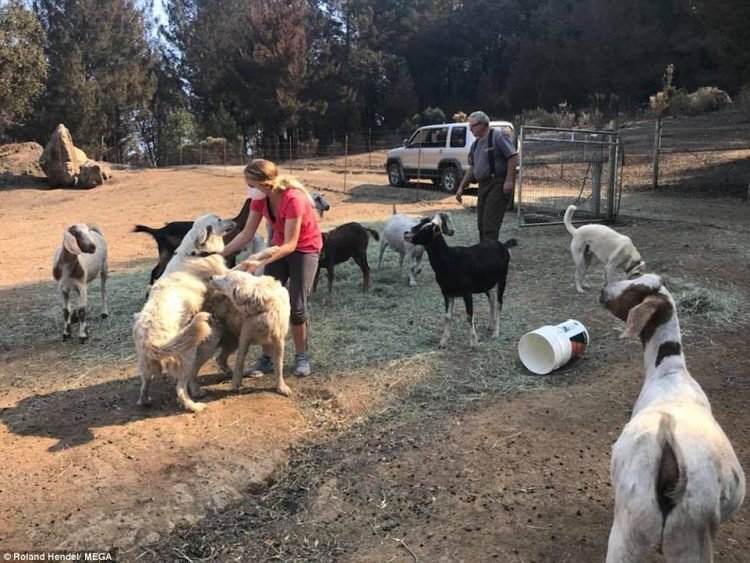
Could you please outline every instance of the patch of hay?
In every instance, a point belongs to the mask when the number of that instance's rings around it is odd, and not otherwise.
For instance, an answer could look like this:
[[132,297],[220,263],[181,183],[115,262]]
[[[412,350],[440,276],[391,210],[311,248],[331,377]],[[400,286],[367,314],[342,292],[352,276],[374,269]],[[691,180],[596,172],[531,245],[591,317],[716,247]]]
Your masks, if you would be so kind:
[[670,284],[673,288],[672,293],[681,317],[695,319],[713,325],[721,325],[728,324],[738,319],[740,315],[741,299],[738,293],[734,290],[721,290],[703,287],[684,280],[672,280]]

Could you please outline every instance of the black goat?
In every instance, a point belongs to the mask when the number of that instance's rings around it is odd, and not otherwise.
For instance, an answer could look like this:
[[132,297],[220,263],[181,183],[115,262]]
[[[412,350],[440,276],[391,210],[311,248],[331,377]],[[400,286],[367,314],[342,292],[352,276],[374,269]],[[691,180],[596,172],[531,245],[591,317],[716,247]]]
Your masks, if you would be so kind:
[[317,271],[313,285],[313,290],[316,291],[320,273],[322,268],[326,268],[328,275],[328,289],[331,293],[334,276],[334,265],[342,263],[352,258],[361,269],[363,277],[363,292],[367,292],[369,288],[369,278],[370,270],[367,259],[367,249],[370,236],[377,242],[380,238],[378,232],[372,229],[363,226],[356,222],[350,222],[337,227],[330,231],[322,234],[323,238],[323,247],[321,252]]
[[[142,232],[150,234],[155,240],[158,248],[159,260],[151,273],[150,286],[161,276],[174,253],[184,237],[193,225],[193,221],[176,221],[165,224],[162,228],[153,228],[142,225],[135,225],[132,232]],[[244,228],[249,215],[251,199],[246,199],[238,215],[232,219],[236,225],[236,229],[224,236],[225,245],[235,238]],[[321,193],[317,192],[312,195],[314,205],[321,218],[326,210],[330,209],[329,203]],[[241,251],[227,258],[228,267],[233,268],[236,264],[236,259]],[[262,249],[253,249],[257,252]]]
[[436,217],[423,219],[416,225],[404,233],[404,238],[407,242],[424,246],[444,298],[445,306],[444,331],[438,347],[443,348],[447,346],[450,333],[449,323],[452,317],[455,297],[463,297],[470,326],[470,347],[475,348],[477,344],[477,336],[474,322],[473,305],[473,294],[486,293],[490,307],[490,319],[488,330],[492,330],[492,337],[499,337],[499,314],[502,307],[510,256],[509,248],[517,245],[517,239],[511,239],[504,243],[486,240],[472,246],[459,246],[451,247],[446,244],[440,226],[440,217]]

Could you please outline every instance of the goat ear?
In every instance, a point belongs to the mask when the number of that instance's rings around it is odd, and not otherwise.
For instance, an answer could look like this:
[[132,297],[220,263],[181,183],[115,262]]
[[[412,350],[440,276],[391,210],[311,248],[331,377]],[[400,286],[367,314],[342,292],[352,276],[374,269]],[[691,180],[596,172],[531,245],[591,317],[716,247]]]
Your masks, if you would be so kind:
[[647,297],[638,305],[630,310],[628,314],[624,331],[621,334],[619,338],[638,337],[659,307],[663,300],[657,296],[653,295]]

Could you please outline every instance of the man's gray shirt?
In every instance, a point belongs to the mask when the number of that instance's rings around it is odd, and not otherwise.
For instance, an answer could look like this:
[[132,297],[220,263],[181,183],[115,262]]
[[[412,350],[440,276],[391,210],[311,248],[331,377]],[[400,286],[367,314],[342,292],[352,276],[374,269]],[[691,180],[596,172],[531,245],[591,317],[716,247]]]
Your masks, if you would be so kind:
[[490,170],[488,150],[488,143],[491,135],[494,145],[495,177],[501,178],[505,178],[507,171],[507,159],[516,154],[516,149],[510,139],[501,131],[497,129],[493,129],[484,139],[478,139],[475,141],[474,150],[469,152],[468,161],[473,168],[473,176],[476,181],[485,180],[491,177]]

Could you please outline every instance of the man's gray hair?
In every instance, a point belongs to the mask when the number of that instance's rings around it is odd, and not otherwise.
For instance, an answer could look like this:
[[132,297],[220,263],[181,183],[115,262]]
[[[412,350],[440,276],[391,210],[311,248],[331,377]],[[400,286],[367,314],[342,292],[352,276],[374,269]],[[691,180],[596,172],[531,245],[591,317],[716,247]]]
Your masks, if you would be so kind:
[[490,120],[486,113],[482,111],[475,111],[469,115],[469,119],[473,119],[475,122],[482,123],[489,126]]

